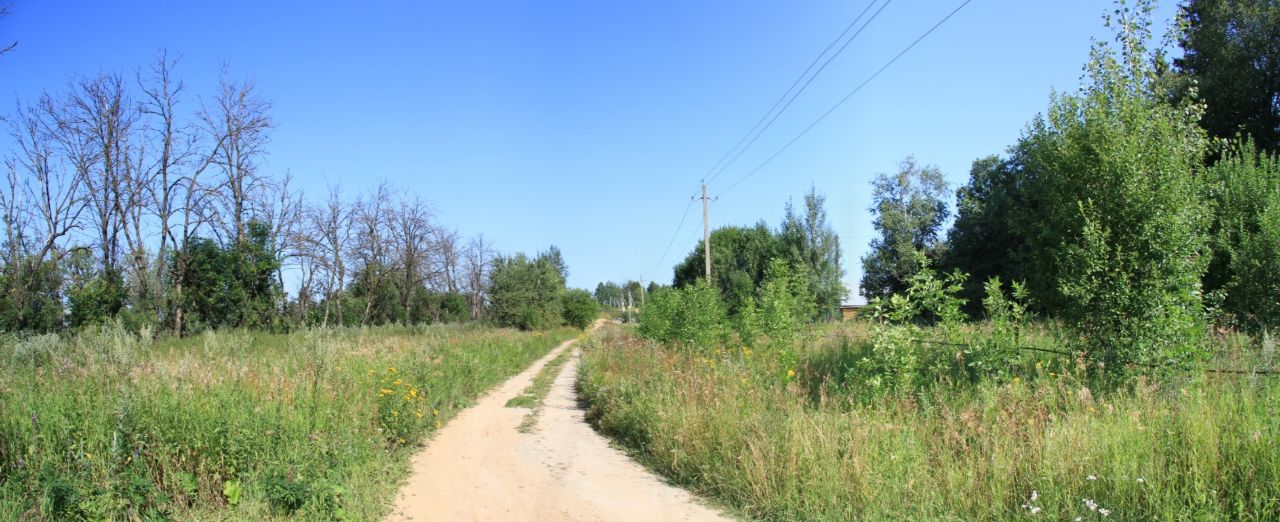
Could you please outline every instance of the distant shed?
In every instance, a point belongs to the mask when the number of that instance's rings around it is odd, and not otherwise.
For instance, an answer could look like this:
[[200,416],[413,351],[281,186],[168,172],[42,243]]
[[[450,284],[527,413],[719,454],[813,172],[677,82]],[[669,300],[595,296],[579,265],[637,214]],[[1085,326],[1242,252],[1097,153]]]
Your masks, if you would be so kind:
[[841,305],[839,308],[842,320],[847,321],[855,319],[858,317],[865,305],[859,304],[852,304],[850,305]]

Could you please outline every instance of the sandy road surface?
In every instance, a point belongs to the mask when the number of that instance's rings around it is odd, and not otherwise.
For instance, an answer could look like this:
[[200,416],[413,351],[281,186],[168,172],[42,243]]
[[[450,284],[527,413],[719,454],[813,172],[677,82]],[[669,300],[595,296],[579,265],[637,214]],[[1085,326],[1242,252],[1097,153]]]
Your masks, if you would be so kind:
[[[450,421],[412,461],[412,476],[399,493],[388,521],[522,521],[698,521],[729,520],[695,501],[689,493],[669,485],[607,444],[583,419],[583,412],[577,408],[574,386],[578,364],[578,354],[569,340]],[[528,409],[504,407],[506,401],[520,393],[548,360],[568,349],[576,351],[556,379],[533,432],[520,434],[516,429]]]

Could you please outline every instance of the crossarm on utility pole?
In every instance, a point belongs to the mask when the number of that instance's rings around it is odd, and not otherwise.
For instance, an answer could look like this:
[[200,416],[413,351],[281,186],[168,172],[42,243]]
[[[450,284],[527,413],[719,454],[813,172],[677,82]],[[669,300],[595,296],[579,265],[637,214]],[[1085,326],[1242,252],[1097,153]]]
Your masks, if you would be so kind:
[[708,199],[705,181],[702,185],[702,195],[701,195],[703,210],[704,232],[704,246],[705,276],[708,283],[711,283],[711,261],[710,238],[708,211]]

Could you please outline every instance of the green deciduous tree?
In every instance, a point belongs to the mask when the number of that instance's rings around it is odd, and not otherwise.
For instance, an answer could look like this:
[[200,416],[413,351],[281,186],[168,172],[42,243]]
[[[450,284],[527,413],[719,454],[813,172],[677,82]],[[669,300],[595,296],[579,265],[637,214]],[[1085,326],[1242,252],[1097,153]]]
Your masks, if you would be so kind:
[[1040,220],[1021,232],[1031,244],[1033,266],[1041,283],[1032,296],[1049,304],[1080,329],[1095,355],[1108,362],[1151,362],[1183,361],[1194,356],[1201,327],[1200,279],[1206,268],[1209,211],[1201,197],[1197,177],[1206,147],[1206,137],[1198,125],[1200,107],[1190,104],[1171,105],[1157,91],[1157,76],[1144,42],[1149,39],[1150,3],[1140,2],[1136,8],[1121,7],[1118,18],[1108,22],[1116,28],[1119,51],[1105,44],[1095,44],[1086,73],[1086,84],[1078,95],[1054,95],[1047,114],[1032,121],[1021,145],[1039,206]]
[[1028,190],[1030,173],[1024,169],[1020,151],[1011,147],[1009,157],[989,156],[973,161],[969,182],[956,191],[957,218],[947,236],[947,246],[941,265],[945,270],[959,270],[970,275],[962,295],[968,303],[967,310],[973,317],[982,311],[980,304],[986,290],[982,283],[994,277],[1011,281],[1024,281],[1032,275],[1026,265],[1029,254],[1026,241],[1021,231],[1030,228],[1039,219],[1036,208],[1035,194]]
[[[781,226],[775,231],[762,221],[751,227],[733,226],[722,227],[711,231],[712,284],[721,291],[722,299],[730,316],[738,317],[749,304],[758,304],[772,261],[781,259],[796,267],[806,278],[805,293],[811,312],[805,320],[834,318],[841,301],[847,293],[842,281],[843,275],[839,238],[827,220],[824,197],[812,189],[805,195],[803,209],[798,210],[788,202]],[[675,269],[674,286],[681,288],[690,286],[705,276],[704,247],[701,241]]]
[[611,282],[600,282],[597,286],[593,296],[599,304],[601,306],[612,308],[621,308],[624,304],[623,290],[617,283]]
[[1273,0],[1189,0],[1181,9],[1180,14],[1184,27],[1179,41],[1185,55],[1174,63],[1180,72],[1195,80],[1198,96],[1206,105],[1201,124],[1213,135],[1220,138],[1234,138],[1239,132],[1246,132],[1253,137],[1261,148],[1274,152],[1280,148],[1280,3]]
[[646,304],[641,311],[639,329],[640,335],[664,343],[679,343],[687,347],[696,349],[713,347],[724,340],[726,334],[727,315],[720,291],[702,279],[684,287],[660,289],[649,296]]
[[588,327],[595,319],[598,313],[598,305],[590,293],[585,290],[575,289],[568,289],[562,297],[564,322],[569,325],[581,329]]
[[839,238],[828,222],[825,207],[825,197],[812,188],[804,198],[803,215],[797,214],[791,203],[787,205],[784,220],[778,235],[788,259],[803,269],[806,279],[807,293],[812,304],[813,316],[806,319],[830,319],[837,316],[841,302],[847,293],[842,281],[844,271],[841,265],[841,255]]
[[558,250],[553,249],[532,259],[523,254],[499,258],[495,261],[490,278],[489,303],[490,316],[500,325],[516,327],[525,330],[550,328],[562,324],[562,304],[560,299],[564,289],[565,280],[564,276],[565,266]]
[[1259,154],[1246,139],[1235,149],[1226,151],[1219,162],[1209,169],[1205,177],[1208,196],[1214,207],[1213,233],[1212,237],[1213,257],[1204,282],[1206,292],[1220,297],[1222,308],[1242,326],[1252,330],[1280,327],[1280,227],[1280,160],[1274,155]]
[[[770,260],[785,255],[782,246],[776,235],[763,221],[752,227],[729,226],[716,229],[711,232],[712,277],[714,286],[721,291],[722,298],[729,312],[736,315],[746,302],[756,299],[758,290],[765,281]],[[697,281],[705,278],[705,261],[703,244],[700,240],[698,244],[675,269],[674,286],[682,288],[693,285]]]
[[919,166],[911,156],[900,163],[898,172],[892,175],[880,173],[873,182],[873,202],[870,210],[875,216],[874,225],[879,235],[871,241],[871,250],[863,259],[863,276],[861,280],[861,293],[869,299],[903,292],[910,277],[922,268],[919,263],[917,253],[923,253],[930,258],[936,258],[939,254],[941,227],[949,215],[945,199],[948,188],[940,170],[934,166]]
[[271,252],[269,228],[261,222],[251,221],[246,226],[244,240],[224,247],[209,239],[195,238],[175,256],[174,263],[183,263],[185,268],[181,273],[183,308],[188,316],[184,320],[184,329],[190,333],[205,328],[238,327],[272,327],[276,322],[275,303],[279,291],[276,274],[280,264]]

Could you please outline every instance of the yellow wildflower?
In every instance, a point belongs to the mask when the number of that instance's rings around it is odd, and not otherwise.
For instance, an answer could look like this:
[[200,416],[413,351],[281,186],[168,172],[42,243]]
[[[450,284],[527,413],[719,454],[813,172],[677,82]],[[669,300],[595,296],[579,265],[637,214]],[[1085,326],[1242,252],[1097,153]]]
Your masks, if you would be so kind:
[[440,412],[439,411],[438,409],[433,409],[433,416],[437,416],[438,417]]
[[393,390],[383,388],[379,392],[380,395],[389,395],[393,393]]
[[415,414],[418,418],[422,418],[424,415],[425,414],[421,411],[416,411]]

